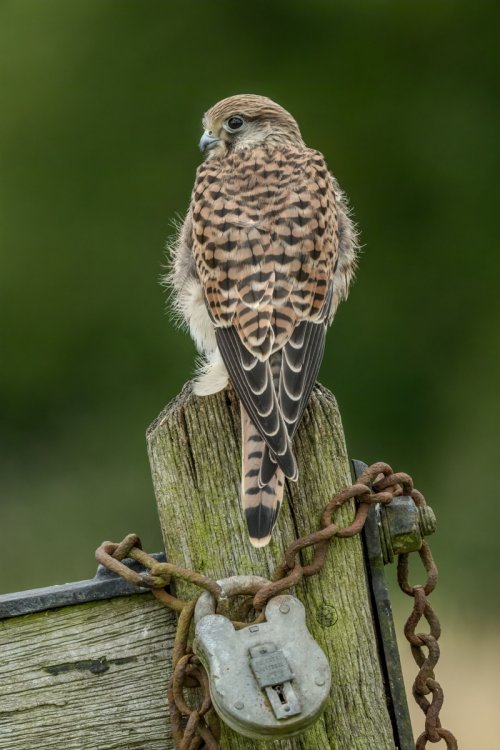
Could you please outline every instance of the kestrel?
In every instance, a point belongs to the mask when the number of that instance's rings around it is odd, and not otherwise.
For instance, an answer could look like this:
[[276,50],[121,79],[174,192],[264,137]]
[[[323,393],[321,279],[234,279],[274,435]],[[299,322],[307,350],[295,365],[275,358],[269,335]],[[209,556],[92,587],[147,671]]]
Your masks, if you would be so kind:
[[206,158],[198,169],[188,212],[173,245],[172,265],[168,280],[173,289],[175,310],[188,327],[204,362],[193,387],[196,394],[207,395],[225,388],[229,377],[240,400],[242,429],[242,503],[252,544],[259,547],[268,544],[283,498],[284,478],[298,480],[298,468],[291,443],[309,399],[323,357],[326,330],[340,301],[346,298],[356,263],[356,234],[345,197],[334,177],[329,172],[322,153],[305,146],[297,123],[285,109],[266,97],[240,94],[218,102],[204,115],[200,147]]

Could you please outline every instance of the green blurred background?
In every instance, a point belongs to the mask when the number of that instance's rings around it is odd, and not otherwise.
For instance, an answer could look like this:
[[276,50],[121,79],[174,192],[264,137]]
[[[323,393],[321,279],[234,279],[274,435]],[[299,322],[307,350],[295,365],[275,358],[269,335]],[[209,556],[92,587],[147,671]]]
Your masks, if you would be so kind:
[[192,374],[195,350],[188,336],[174,329],[165,312],[165,295],[158,284],[172,219],[185,211],[200,155],[197,149],[202,112],[220,98],[237,93],[261,93],[276,99],[296,116],[308,144],[321,150],[350,197],[365,245],[357,282],[330,333],[320,378],[339,398],[350,455],[369,461],[382,459],[412,474],[438,515],[439,531],[432,543],[442,574],[436,600],[467,626],[492,624],[497,598],[491,594],[499,553],[498,450],[499,267],[496,239],[498,204],[497,3],[460,1],[405,3],[394,0],[234,2],[107,0],[2,0],[0,5],[1,95],[0,140],[1,324],[1,591],[13,590],[93,576],[93,550],[102,540],[137,531],[150,551],[162,546],[145,449],[144,429]]

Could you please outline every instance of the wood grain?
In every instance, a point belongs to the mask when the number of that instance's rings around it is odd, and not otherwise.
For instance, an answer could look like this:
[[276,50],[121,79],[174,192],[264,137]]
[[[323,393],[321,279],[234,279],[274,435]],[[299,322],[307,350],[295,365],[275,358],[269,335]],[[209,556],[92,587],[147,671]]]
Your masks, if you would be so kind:
[[0,750],[169,750],[174,747],[168,726],[166,702],[167,683],[170,675],[170,656],[175,628],[175,617],[149,594],[145,594],[73,606],[0,621]]

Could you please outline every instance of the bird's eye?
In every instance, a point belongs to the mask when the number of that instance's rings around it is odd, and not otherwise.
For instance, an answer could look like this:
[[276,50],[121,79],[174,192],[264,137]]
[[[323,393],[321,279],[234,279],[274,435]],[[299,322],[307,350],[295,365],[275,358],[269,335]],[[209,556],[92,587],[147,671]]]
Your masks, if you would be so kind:
[[227,127],[229,131],[233,132],[238,130],[242,127],[244,123],[244,119],[239,116],[233,116],[228,119],[227,123]]

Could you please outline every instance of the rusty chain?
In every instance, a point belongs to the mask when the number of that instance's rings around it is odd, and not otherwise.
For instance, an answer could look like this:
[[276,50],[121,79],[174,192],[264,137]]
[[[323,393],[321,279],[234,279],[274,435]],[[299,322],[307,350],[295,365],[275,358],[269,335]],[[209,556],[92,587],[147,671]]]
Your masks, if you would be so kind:
[[[409,563],[409,554],[400,554],[398,561],[398,583],[403,592],[414,598],[413,610],[404,627],[404,634],[410,644],[413,657],[420,670],[413,684],[413,696],[425,715],[425,729],[416,741],[416,750],[424,750],[427,746],[427,742],[435,743],[444,740],[449,750],[458,750],[457,738],[449,731],[441,727],[439,713],[443,704],[444,696],[441,686],[435,678],[434,670],[440,655],[438,642],[441,632],[440,622],[427,600],[427,596],[434,590],[437,582],[437,570],[429,546],[424,540],[418,554],[424,566],[427,578],[425,584],[412,586],[408,581]],[[414,632],[422,617],[427,621],[430,632],[427,634]],[[417,492],[419,503],[424,498]],[[417,497],[412,493],[413,500],[417,503]],[[428,652],[427,657],[423,651],[425,647]],[[431,701],[425,696],[432,694]]]
[[[99,562],[132,584],[149,588],[158,600],[179,614],[172,659],[173,671],[168,690],[168,702],[173,736],[178,750],[219,750],[220,724],[211,702],[207,674],[188,642],[197,597],[186,601],[178,598],[164,588],[176,578],[189,582],[210,592],[216,600],[218,613],[229,615],[229,603],[219,584],[205,575],[167,562],[161,563],[143,551],[138,535],[130,534],[119,544],[104,541],[96,551],[96,557]],[[330,541],[335,537],[345,538],[354,536],[362,531],[371,505],[375,503],[388,504],[397,496],[410,495],[417,506],[425,506],[425,498],[413,485],[411,477],[404,472],[395,473],[387,463],[378,462],[366,468],[354,484],[334,496],[323,510],[320,529],[296,540],[286,549],[283,561],[275,570],[271,581],[262,585],[254,596],[241,604],[238,620],[231,620],[236,627],[246,627],[245,618],[252,609],[259,613],[255,622],[264,620],[264,608],[269,599],[294,586],[304,578],[318,573],[324,566]],[[425,750],[428,742],[436,743],[444,739],[448,750],[458,750],[457,741],[452,733],[441,726],[439,715],[443,702],[443,691],[433,672],[440,655],[438,641],[441,631],[439,620],[426,599],[437,584],[437,569],[427,543],[423,541],[419,553],[427,575],[425,584],[412,586],[408,581],[409,554],[400,554],[398,562],[398,582],[402,591],[415,599],[412,612],[405,625],[404,632],[419,670],[413,686],[413,696],[425,715],[425,729],[416,742],[415,750]],[[358,502],[353,522],[345,527],[334,522],[334,513],[354,497]],[[183,693],[188,688],[199,688],[202,692],[198,706],[190,706]],[[150,572],[138,574],[120,561],[127,557],[135,560]],[[422,618],[428,622],[430,634],[416,633],[415,628]],[[312,547],[312,560],[304,565],[300,559],[300,552]]]
[[[149,588],[159,601],[179,614],[172,656],[172,676],[168,687],[167,698],[173,737],[178,750],[219,750],[220,725],[218,718],[212,707],[207,674],[189,644],[189,635],[197,597],[187,601],[179,599],[167,591],[165,587],[176,577],[194,584],[210,592],[218,602],[225,600],[222,590],[216,581],[197,572],[169,563],[160,563],[144,551],[139,537],[135,534],[129,534],[119,544],[104,541],[96,551],[96,559],[106,567],[132,584]],[[199,706],[189,706],[184,695],[185,688],[199,688],[201,692],[201,702]],[[125,558],[131,558],[140,563],[150,573],[140,574],[130,569],[121,561]]]

